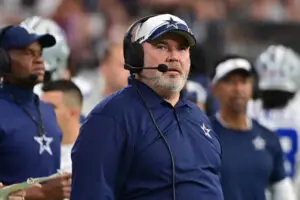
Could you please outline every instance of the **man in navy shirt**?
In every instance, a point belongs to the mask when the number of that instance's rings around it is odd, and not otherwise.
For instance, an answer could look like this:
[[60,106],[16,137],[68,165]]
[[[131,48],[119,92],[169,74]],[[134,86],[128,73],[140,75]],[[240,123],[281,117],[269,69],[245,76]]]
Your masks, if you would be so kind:
[[265,191],[268,187],[274,200],[290,200],[295,199],[292,187],[291,182],[287,177],[283,165],[283,153],[277,135],[263,127],[255,121],[247,118],[246,111],[247,103],[250,99],[252,95],[252,88],[253,84],[251,63],[246,59],[239,56],[227,56],[218,63],[212,82],[213,84],[213,92],[220,103],[220,109],[216,116],[212,120],[212,127],[219,137],[222,148],[222,161],[221,180],[225,200],[266,200]]
[[[51,106],[40,101],[37,95],[33,94],[33,88],[35,84],[43,81],[45,71],[43,60],[41,57],[42,49],[53,46],[56,42],[53,36],[48,34],[42,35],[37,35],[20,26],[8,26],[2,30],[0,41],[1,53],[0,57],[1,61],[0,72],[1,79],[0,86],[0,154],[1,161],[0,170],[0,181],[7,185],[25,181],[29,178],[43,177],[55,174],[60,167],[60,154],[61,132],[57,124],[54,112]],[[59,176],[51,181],[44,183],[41,188],[32,188],[26,191],[26,199],[62,199],[69,196],[70,190],[70,174]]]
[[[136,75],[136,79],[132,76],[127,87],[109,96],[96,106],[82,126],[79,136],[73,148],[72,156],[73,168],[71,200],[93,199],[98,200],[163,200],[222,200],[223,196],[220,183],[219,174],[221,165],[221,154],[220,145],[206,117],[197,105],[182,97],[180,93],[186,82],[190,67],[190,47],[196,42],[186,23],[178,17],[168,14],[164,14],[145,18],[139,20],[131,26],[124,39],[124,46],[125,68]],[[136,27],[136,31],[133,38],[131,33]],[[146,68],[152,67],[152,70]]]

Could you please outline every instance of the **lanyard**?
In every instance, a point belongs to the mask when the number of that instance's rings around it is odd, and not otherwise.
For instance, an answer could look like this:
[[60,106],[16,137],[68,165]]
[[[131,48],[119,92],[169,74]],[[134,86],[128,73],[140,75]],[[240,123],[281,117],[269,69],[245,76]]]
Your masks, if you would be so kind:
[[16,105],[18,105],[28,116],[34,123],[36,126],[38,130],[38,136],[41,137],[45,134],[45,130],[42,118],[40,109],[39,102],[37,98],[34,99],[35,106],[38,112],[38,117],[40,118],[37,120],[21,103],[17,101],[16,97],[11,93],[10,93],[13,98],[14,101]]

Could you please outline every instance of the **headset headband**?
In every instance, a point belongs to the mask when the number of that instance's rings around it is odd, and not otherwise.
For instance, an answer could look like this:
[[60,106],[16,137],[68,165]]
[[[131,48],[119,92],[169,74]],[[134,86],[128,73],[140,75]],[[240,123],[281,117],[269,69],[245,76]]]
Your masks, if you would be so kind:
[[126,38],[130,39],[132,42],[132,33],[134,29],[138,24],[142,24],[143,23],[149,19],[155,16],[158,16],[156,15],[151,15],[147,16],[135,21],[128,29],[127,33],[126,34]]

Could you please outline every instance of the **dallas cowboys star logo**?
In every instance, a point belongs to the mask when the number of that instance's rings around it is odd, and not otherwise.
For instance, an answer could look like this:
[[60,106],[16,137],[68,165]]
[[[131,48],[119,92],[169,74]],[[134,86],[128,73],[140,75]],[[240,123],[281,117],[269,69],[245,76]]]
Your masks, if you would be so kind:
[[207,126],[203,123],[202,124],[201,128],[203,131],[205,136],[210,137],[208,138],[212,138],[210,134],[211,129],[205,127]]
[[52,151],[50,147],[51,142],[52,144],[53,139],[52,137],[48,137],[44,135],[42,136],[35,136],[34,139],[40,146],[40,150],[39,151],[40,155],[45,151],[49,153],[50,155],[54,155],[52,153]]
[[257,150],[261,150],[265,149],[266,144],[265,140],[261,137],[260,136],[256,136],[252,141],[253,144],[255,149]]
[[178,29],[178,24],[180,23],[174,20],[173,19],[171,16],[169,20],[166,20],[167,23],[168,21],[167,28],[174,26],[173,27],[177,29]]

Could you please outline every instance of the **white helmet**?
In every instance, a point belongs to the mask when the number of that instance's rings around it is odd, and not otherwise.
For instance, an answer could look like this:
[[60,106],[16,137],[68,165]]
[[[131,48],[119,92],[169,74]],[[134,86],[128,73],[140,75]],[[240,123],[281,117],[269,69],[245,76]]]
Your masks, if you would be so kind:
[[42,55],[45,62],[45,67],[47,72],[50,72],[51,76],[51,80],[55,80],[63,78],[63,76],[68,64],[68,60],[70,53],[70,49],[67,43],[65,32],[54,21],[50,19],[46,19],[38,16],[34,16],[29,18],[27,18],[19,24],[25,28],[29,29],[35,33],[40,34],[48,33],[54,36],[56,40],[56,43],[54,47],[44,49]]
[[256,62],[255,67],[259,77],[259,88],[262,90],[278,90],[290,92],[297,92],[300,86],[300,58],[298,54],[290,48],[280,45],[270,45],[264,52],[260,54]]

